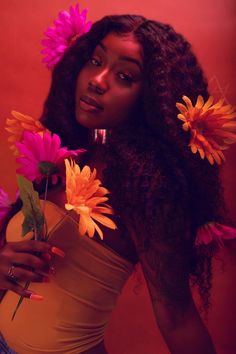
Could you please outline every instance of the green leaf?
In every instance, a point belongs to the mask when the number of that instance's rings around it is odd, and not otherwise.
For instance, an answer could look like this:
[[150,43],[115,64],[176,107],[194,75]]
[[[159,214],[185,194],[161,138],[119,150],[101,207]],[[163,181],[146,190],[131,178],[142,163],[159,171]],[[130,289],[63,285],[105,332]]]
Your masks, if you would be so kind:
[[19,187],[20,193],[20,197],[22,201],[23,205],[22,207],[22,211],[25,217],[22,226],[22,236],[25,236],[28,232],[33,231],[36,236],[37,234],[37,239],[41,239],[43,236],[43,232],[45,220],[43,212],[41,207],[38,193],[34,190],[33,183],[21,175],[17,175],[17,182]]

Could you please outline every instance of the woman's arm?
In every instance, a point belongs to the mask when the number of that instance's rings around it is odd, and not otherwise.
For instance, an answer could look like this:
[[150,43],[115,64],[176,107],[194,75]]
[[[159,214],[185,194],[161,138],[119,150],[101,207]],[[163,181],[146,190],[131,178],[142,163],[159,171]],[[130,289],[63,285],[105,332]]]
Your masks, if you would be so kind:
[[184,306],[172,305],[166,303],[165,299],[161,299],[157,287],[153,285],[154,283],[152,277],[152,271],[150,271],[150,256],[149,252],[140,254],[140,260],[151,299],[156,321],[161,332],[171,353],[172,354],[216,354],[216,352],[210,336],[207,329],[201,319],[193,301],[188,281],[188,276],[185,277],[186,281],[183,282],[181,289],[182,296],[186,299]]

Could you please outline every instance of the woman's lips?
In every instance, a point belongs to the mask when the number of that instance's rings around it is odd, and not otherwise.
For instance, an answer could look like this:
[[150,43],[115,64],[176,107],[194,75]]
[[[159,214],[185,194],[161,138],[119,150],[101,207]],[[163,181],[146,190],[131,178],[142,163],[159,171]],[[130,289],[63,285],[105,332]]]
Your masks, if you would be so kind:
[[87,112],[100,112],[104,109],[97,101],[92,98],[88,96],[82,96],[80,99],[79,103],[79,107],[83,110]]

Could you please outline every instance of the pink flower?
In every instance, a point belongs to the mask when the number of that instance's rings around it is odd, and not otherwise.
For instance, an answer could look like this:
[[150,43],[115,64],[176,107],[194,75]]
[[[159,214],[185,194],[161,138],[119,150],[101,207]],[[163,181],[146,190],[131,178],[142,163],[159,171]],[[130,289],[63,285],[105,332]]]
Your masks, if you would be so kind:
[[64,179],[65,174],[64,161],[67,157],[79,155],[85,151],[84,149],[73,150],[69,150],[65,147],[61,148],[60,146],[61,142],[59,136],[55,134],[52,135],[46,132],[41,136],[39,134],[25,131],[23,137],[22,143],[15,143],[18,149],[21,156],[15,160],[21,165],[16,172],[20,174],[32,181],[40,182],[44,178],[50,176],[52,177],[52,183],[55,184],[57,183],[58,176],[60,176]]
[[87,9],[84,9],[80,14],[79,9],[79,3],[74,7],[70,7],[69,11],[64,10],[59,12],[58,17],[54,22],[55,26],[50,26],[44,34],[49,38],[42,40],[41,44],[46,47],[40,52],[45,55],[43,61],[47,66],[50,69],[58,62],[65,52],[75,40],[83,34],[89,31],[93,22],[86,22]]
[[0,187],[0,222],[4,219],[11,208],[11,202],[7,193]]
[[198,246],[203,245],[207,245],[213,242],[215,242],[219,248],[224,246],[224,240],[236,239],[236,229],[229,226],[223,225],[215,222],[211,222],[206,224],[205,224],[198,229],[197,236],[195,241],[195,245]]

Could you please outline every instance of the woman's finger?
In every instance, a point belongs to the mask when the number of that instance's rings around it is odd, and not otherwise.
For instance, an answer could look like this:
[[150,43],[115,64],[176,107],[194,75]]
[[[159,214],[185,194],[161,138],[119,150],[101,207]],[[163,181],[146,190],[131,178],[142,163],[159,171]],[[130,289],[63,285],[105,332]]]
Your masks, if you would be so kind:
[[10,282],[17,283],[21,281],[28,282],[49,282],[50,280],[48,276],[48,275],[41,274],[31,270],[20,267],[15,266],[11,266],[7,274],[7,277]]
[[49,262],[36,255],[29,253],[15,253],[13,264],[18,267],[22,267],[28,269],[36,271],[34,272],[39,272],[48,273],[50,269],[50,267]]
[[41,253],[42,252],[50,252],[52,245],[46,242],[31,240],[26,240],[28,241],[16,242],[12,242],[6,243],[16,252],[27,252],[32,253],[37,252]]
[[32,300],[41,300],[44,298],[41,295],[37,294],[29,289],[25,289],[20,285],[16,283],[11,283],[7,288],[7,289],[12,291],[19,295]]
[[9,242],[8,244],[14,251],[19,252],[24,252],[35,253],[33,252],[42,253],[48,253],[55,254],[61,257],[64,257],[65,255],[64,251],[59,248],[54,246],[47,242],[31,240],[27,240],[29,241],[15,242]]

